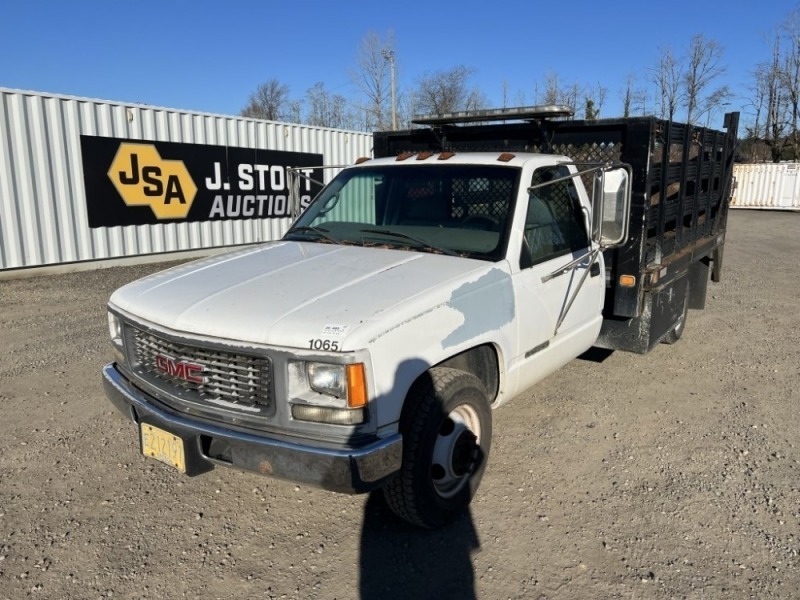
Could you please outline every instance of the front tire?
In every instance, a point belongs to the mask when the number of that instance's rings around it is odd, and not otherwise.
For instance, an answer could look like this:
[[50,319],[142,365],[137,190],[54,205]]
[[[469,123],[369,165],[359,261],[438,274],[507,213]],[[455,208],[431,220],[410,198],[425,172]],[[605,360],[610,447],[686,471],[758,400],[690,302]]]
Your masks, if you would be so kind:
[[410,389],[399,425],[403,436],[403,460],[400,473],[384,489],[387,504],[398,517],[417,525],[428,528],[440,527],[458,516],[469,504],[477,489],[483,474],[490,450],[492,429],[491,414],[487,392],[480,380],[472,374],[446,367],[436,367],[421,376]]

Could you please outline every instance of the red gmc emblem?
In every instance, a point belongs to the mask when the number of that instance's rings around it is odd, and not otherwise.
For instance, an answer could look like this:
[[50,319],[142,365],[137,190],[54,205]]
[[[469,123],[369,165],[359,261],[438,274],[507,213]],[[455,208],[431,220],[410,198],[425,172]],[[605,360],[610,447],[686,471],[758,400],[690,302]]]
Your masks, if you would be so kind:
[[206,378],[202,375],[205,371],[205,366],[184,360],[179,360],[163,354],[157,354],[155,357],[155,365],[158,370],[172,377],[178,378],[191,383],[202,384],[207,382]]

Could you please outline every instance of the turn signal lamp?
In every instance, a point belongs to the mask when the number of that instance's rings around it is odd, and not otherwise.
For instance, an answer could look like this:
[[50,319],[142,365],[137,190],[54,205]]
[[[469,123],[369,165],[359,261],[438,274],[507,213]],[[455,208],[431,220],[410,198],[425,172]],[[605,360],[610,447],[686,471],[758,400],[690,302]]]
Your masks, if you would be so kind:
[[632,275],[621,275],[619,278],[619,285],[623,287],[635,287],[636,283],[636,277]]
[[367,401],[366,381],[364,363],[351,364],[346,366],[347,374],[347,403],[349,408],[360,408],[365,406]]

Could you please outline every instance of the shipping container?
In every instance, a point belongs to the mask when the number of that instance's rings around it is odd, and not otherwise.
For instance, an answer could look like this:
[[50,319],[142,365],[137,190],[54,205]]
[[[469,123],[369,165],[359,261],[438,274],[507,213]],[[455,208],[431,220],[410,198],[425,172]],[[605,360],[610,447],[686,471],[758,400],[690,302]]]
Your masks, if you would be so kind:
[[734,167],[735,187],[731,203],[731,208],[747,208],[789,210],[800,210],[800,179],[797,175],[800,171],[800,163],[787,162],[785,163],[738,164]]
[[[371,156],[372,136],[364,133],[60,95],[0,88],[0,270],[242,245],[279,239],[291,223],[284,196],[258,188],[259,176],[280,191],[285,188],[284,169],[303,154],[304,164],[352,164],[358,157]],[[149,194],[156,195],[170,212],[179,204],[188,204],[184,213],[158,213]],[[336,169],[317,172],[325,183],[336,174]],[[249,157],[232,163],[235,155]],[[157,162],[146,165],[146,156]]]

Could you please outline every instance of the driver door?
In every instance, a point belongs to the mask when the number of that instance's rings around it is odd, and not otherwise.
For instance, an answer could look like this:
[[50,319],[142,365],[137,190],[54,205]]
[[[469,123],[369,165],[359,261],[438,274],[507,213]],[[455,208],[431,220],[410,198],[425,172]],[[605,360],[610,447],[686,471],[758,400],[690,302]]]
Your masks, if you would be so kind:
[[[531,385],[589,348],[597,338],[602,321],[601,313],[605,291],[604,268],[601,253],[591,267],[588,254],[591,249],[588,214],[582,207],[573,178],[558,180],[570,174],[569,168],[560,164],[537,168],[529,185],[547,184],[529,192],[519,270],[514,276],[515,301],[517,307],[518,341],[516,360],[521,388]],[[586,256],[575,267],[552,277],[580,256]],[[579,283],[588,269],[584,282]]]

